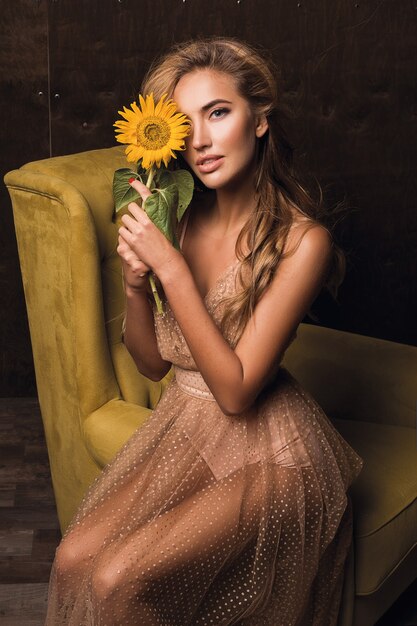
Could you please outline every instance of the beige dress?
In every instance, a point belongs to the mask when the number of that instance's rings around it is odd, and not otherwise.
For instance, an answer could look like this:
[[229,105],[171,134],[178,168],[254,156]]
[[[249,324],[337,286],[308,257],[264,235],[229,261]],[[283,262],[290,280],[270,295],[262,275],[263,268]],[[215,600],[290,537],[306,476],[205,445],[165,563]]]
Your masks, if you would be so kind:
[[[264,389],[251,409],[237,416],[224,415],[198,371],[170,307],[165,302],[166,314],[155,315],[159,352],[175,366],[175,376],[146,424],[135,432],[90,487],[65,534],[74,550],[73,566],[61,572],[55,558],[50,577],[47,626],[73,625],[126,626],[212,626],[238,624],[244,626],[334,626],[337,620],[346,558],[352,537],[351,499],[347,491],[364,463],[333,426],[320,407],[285,368],[280,368],[274,382]],[[222,297],[234,291],[237,262],[229,266],[205,298],[206,308],[218,324],[222,318]],[[233,330],[225,337],[232,343]]]

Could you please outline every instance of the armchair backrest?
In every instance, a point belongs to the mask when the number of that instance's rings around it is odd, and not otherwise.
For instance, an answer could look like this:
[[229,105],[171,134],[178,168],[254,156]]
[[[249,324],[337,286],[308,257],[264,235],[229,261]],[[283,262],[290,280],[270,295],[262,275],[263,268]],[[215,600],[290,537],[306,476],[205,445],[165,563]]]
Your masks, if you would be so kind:
[[42,160],[26,164],[20,169],[8,173],[5,178],[12,200],[24,289],[26,298],[40,404],[57,405],[56,388],[62,389],[62,395],[78,406],[81,417],[87,415],[111,399],[119,397],[131,402],[152,408],[161,395],[161,383],[153,383],[139,373],[121,341],[121,328],[124,305],[120,260],[117,254],[117,225],[112,221],[113,207],[112,184],[114,169],[127,166],[123,148],[115,147]]

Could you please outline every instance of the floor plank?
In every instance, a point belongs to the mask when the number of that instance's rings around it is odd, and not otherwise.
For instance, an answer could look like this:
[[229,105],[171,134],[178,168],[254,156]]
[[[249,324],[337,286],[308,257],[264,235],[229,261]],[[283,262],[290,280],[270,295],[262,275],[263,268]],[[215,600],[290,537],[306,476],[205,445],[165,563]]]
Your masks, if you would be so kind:
[[32,553],[34,531],[31,528],[26,530],[6,530],[4,531],[0,530],[0,555],[1,557],[9,555],[17,556],[18,555],[31,555]]
[[14,584],[0,585],[0,624],[3,626],[44,626],[47,602],[47,583],[35,583],[33,584]]
[[2,398],[0,402],[0,626],[43,626],[45,621],[49,575],[56,549],[61,538],[50,474],[50,469],[39,405],[36,398]]

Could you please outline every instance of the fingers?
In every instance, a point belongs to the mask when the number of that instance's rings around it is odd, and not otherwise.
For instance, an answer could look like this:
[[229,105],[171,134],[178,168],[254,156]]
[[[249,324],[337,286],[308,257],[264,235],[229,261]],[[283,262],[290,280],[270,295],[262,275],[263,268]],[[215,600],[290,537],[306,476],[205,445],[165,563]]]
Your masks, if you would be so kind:
[[132,272],[140,277],[143,277],[150,271],[150,267],[148,266],[139,259],[135,253],[126,242],[120,234],[119,237],[119,243],[116,250],[123,262],[127,264]]
[[[148,225],[151,220],[147,216],[142,209],[140,209],[135,203],[131,203],[128,205],[129,211],[133,214],[131,215],[126,213],[122,215],[121,220],[126,229],[133,233],[140,230],[138,226],[142,227]],[[134,215],[135,212],[138,215]]]
[[[132,233],[137,232],[137,222],[143,226],[148,225],[151,221],[144,210],[135,202],[128,203],[128,209],[132,216],[125,214],[122,216],[121,220],[125,228]],[[140,181],[132,178],[129,182],[134,189],[140,194],[143,202],[153,193]],[[119,229],[120,234],[124,235],[128,243],[131,243],[129,236],[123,228]]]
[[[149,220],[144,210],[135,202],[132,202],[128,204],[128,210],[137,221],[142,223],[146,223],[147,220]],[[123,217],[128,214],[123,214],[125,215],[121,217],[123,222]]]
[[131,249],[127,242],[124,240],[120,233],[119,232],[117,251],[119,255],[123,255],[126,252],[130,251]]
[[149,271],[149,268],[141,261],[136,258],[127,263],[132,274],[135,275],[139,276],[141,278],[145,277]]
[[[141,221],[145,223],[150,220],[147,216],[145,211],[135,202],[130,202],[128,205],[128,210],[134,217],[137,221]],[[142,199],[143,203],[152,194],[150,190],[142,183],[138,180],[132,178],[130,183],[133,188],[138,192]],[[123,222],[123,216],[122,219]]]
[[[119,229],[119,234],[126,242],[129,247],[133,249],[139,256],[143,256],[144,251],[142,249],[144,243],[148,240],[150,236],[156,232],[160,236],[160,232],[143,210],[138,207],[133,202],[128,205],[130,211],[132,212],[132,215],[126,214],[122,215],[121,219],[122,225]],[[137,253],[140,248],[141,254]],[[152,250],[152,244],[150,246]]]
[[[122,225],[119,229],[119,234],[135,254],[137,258],[143,261],[153,272],[157,273],[158,268],[164,264],[167,256],[172,254],[172,245],[160,230],[148,216],[145,211],[134,202],[128,204],[129,213],[123,214],[121,218]],[[149,189],[139,181],[134,180],[131,184],[140,194],[143,200],[152,195]]]
[[135,179],[130,179],[130,183],[133,188],[138,192],[144,203],[146,199],[146,198],[153,194],[152,193],[148,187],[140,181]]

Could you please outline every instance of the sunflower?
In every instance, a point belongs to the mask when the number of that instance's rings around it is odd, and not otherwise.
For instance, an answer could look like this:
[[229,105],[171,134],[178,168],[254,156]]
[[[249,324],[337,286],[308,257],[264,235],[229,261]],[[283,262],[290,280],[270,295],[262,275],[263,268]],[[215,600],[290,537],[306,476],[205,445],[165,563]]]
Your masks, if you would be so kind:
[[129,162],[137,162],[142,159],[142,167],[147,170],[155,164],[160,167],[162,160],[166,166],[172,157],[177,158],[173,150],[185,150],[184,138],[190,133],[189,121],[183,113],[177,113],[176,104],[171,100],[164,101],[168,94],[163,95],[156,106],[155,105],[152,93],[144,98],[139,94],[139,106],[133,101],[130,109],[123,107],[124,111],[118,111],[125,121],[120,120],[115,123],[116,131],[116,140],[121,143],[128,144],[125,151]]

